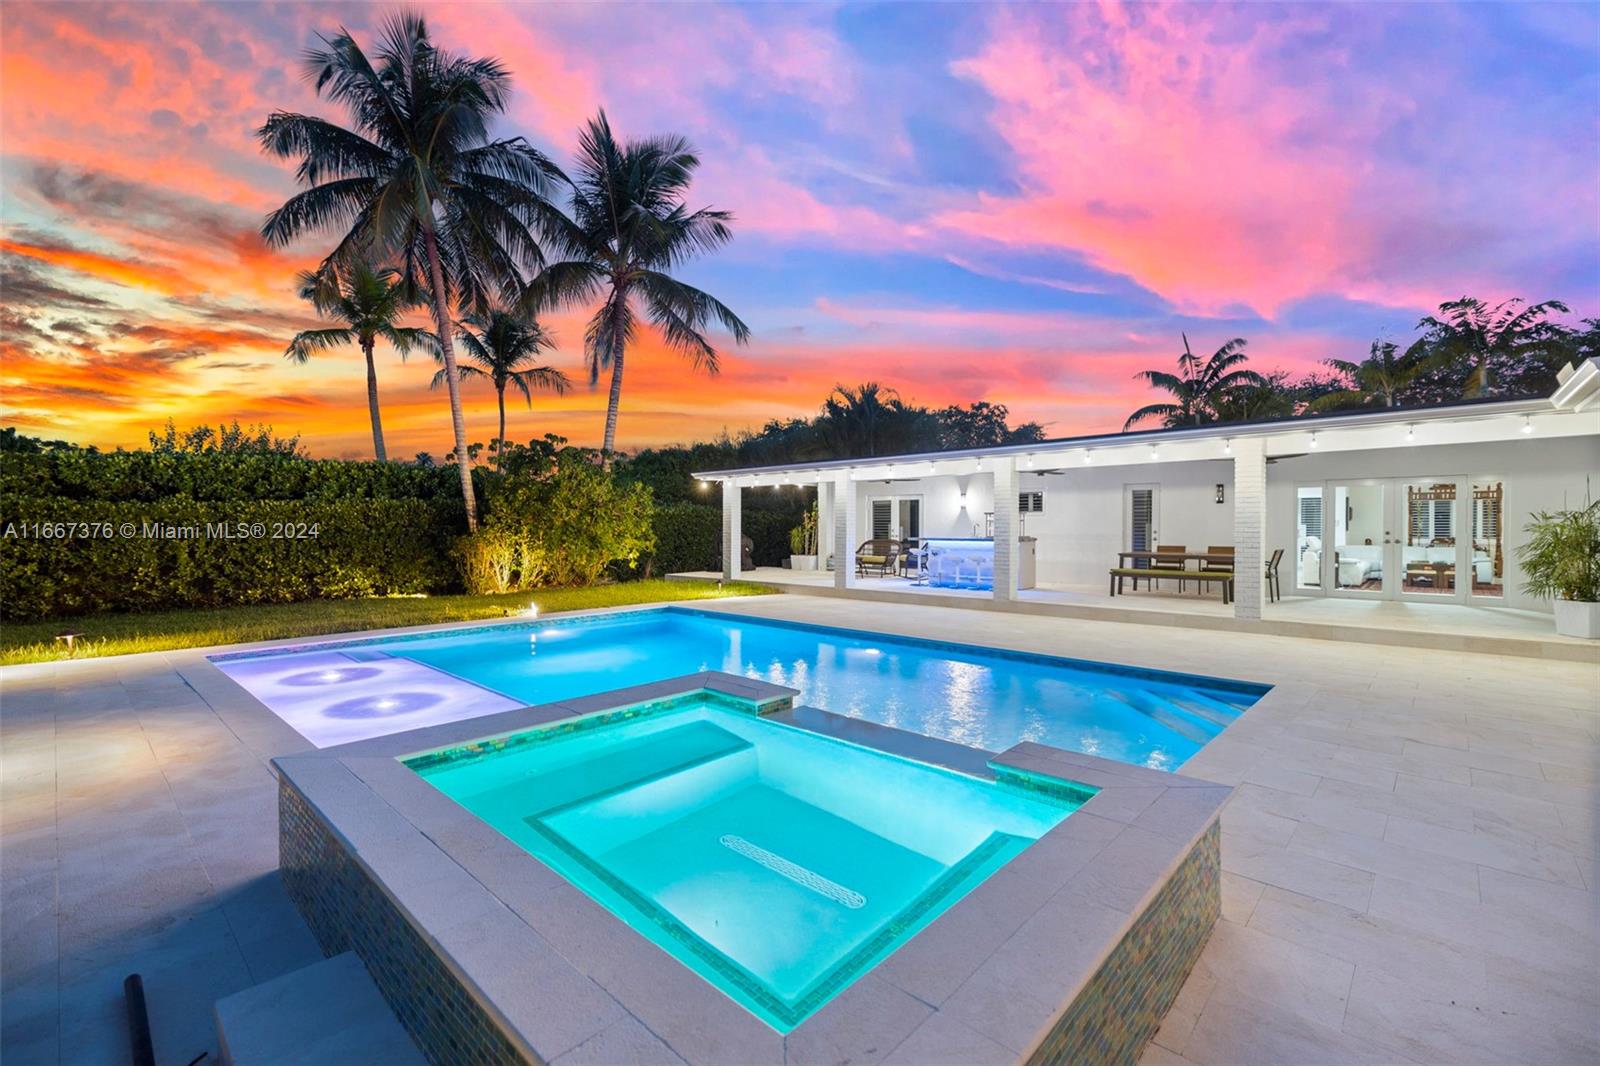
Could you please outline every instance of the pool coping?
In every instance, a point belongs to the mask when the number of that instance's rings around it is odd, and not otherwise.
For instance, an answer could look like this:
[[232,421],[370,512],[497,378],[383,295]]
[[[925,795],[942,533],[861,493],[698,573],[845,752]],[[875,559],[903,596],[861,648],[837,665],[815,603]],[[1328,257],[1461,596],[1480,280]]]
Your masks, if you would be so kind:
[[[436,954],[505,1038],[532,1062],[553,1062],[589,1043],[615,1056],[620,1041],[641,1060],[750,1063],[895,1061],[894,1049],[961,1048],[963,1061],[1026,1061],[1037,1056],[1057,1021],[1216,822],[1232,788],[1028,742],[995,754],[792,703],[796,690],[718,672],[699,674],[276,758],[282,788],[298,794]],[[398,758],[702,689],[734,697],[789,725],[974,775],[1026,774],[1096,786],[1093,798],[788,1033],[779,1034],[524,850],[427,783]],[[1057,950],[1040,954],[1028,924],[1047,910]]]

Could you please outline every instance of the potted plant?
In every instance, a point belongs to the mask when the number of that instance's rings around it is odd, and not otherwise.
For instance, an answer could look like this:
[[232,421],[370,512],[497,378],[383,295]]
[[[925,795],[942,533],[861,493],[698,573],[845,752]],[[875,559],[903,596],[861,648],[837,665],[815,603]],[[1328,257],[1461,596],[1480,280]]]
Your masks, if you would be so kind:
[[1524,589],[1529,595],[1553,600],[1557,633],[1592,639],[1600,638],[1600,501],[1592,501],[1582,509],[1534,513],[1524,529],[1530,539],[1517,550],[1525,577]]
[[791,547],[790,566],[792,570],[816,570],[818,566],[817,549],[817,512],[814,505],[806,511],[800,525],[790,531],[790,543]]

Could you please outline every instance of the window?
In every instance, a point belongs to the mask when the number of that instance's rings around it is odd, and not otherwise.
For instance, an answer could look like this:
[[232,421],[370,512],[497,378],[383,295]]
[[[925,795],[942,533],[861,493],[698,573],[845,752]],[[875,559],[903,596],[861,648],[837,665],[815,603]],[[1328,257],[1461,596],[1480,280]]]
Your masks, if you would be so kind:
[[872,539],[889,539],[891,530],[893,501],[885,499],[872,500],[871,514]]
[[1454,500],[1433,500],[1433,518],[1431,534],[1434,539],[1447,539],[1453,537],[1453,521]]
[[1043,494],[1039,491],[1019,493],[1019,512],[1024,514],[1031,513],[1043,513]]
[[1299,536],[1302,540],[1307,537],[1321,538],[1323,533],[1322,498],[1320,490],[1300,490],[1304,492],[1314,492],[1315,495],[1301,495],[1299,499]]

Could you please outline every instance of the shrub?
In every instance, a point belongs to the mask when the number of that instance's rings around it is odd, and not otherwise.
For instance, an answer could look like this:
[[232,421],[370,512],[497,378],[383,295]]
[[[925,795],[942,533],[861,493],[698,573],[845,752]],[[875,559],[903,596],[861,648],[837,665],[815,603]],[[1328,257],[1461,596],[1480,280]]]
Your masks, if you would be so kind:
[[496,595],[515,590],[520,561],[520,545],[518,539],[507,534],[505,530],[484,528],[476,534],[461,537],[453,548],[466,590],[474,595]]
[[579,454],[567,454],[555,463],[553,471],[543,476],[508,478],[495,487],[481,533],[465,538],[457,553],[464,580],[475,592],[474,582],[483,582],[485,588],[504,581],[503,590],[592,584],[611,566],[631,571],[654,544],[652,494],[643,484],[623,484]]
[[[98,611],[227,606],[316,598],[433,592],[448,589],[454,578],[445,556],[456,513],[446,504],[421,500],[343,499],[300,501],[216,502],[177,498],[155,502],[83,501],[6,496],[0,504],[0,608],[7,619],[22,620]],[[33,534],[33,527],[59,524],[113,534],[42,538]],[[145,535],[146,529],[198,530],[186,537]],[[226,528],[236,536],[207,535],[207,527]],[[130,524],[138,532],[129,537],[121,531]],[[304,536],[272,536],[285,530]]]

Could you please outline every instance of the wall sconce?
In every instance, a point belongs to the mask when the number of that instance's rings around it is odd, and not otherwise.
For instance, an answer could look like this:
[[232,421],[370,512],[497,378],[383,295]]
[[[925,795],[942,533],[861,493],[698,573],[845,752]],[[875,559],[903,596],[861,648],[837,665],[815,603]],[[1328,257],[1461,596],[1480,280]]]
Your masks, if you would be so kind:
[[1215,488],[1215,503],[1220,504],[1225,503],[1225,485],[1222,483],[1216,483]]

